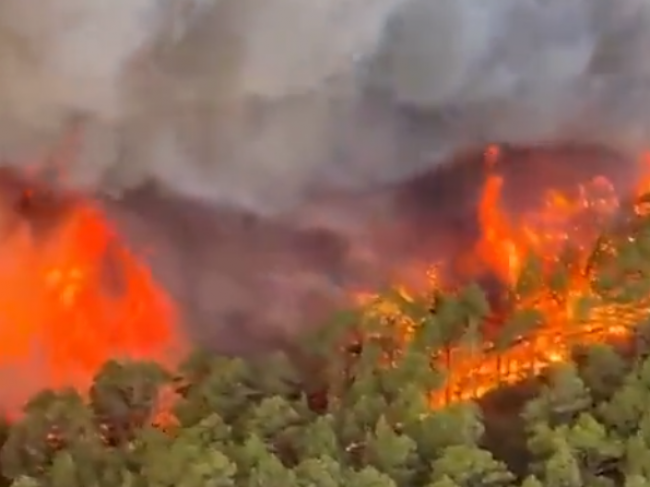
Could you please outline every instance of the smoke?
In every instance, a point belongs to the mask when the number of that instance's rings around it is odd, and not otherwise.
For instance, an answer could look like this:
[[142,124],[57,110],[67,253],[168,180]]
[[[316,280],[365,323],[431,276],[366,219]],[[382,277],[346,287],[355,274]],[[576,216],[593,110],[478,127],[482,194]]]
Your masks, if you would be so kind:
[[268,214],[289,212],[305,203],[315,192],[372,190],[384,184],[402,181],[446,160],[457,151],[493,142],[532,144],[565,141],[599,143],[632,152],[647,144],[650,65],[643,52],[650,33],[650,7],[645,0],[626,0],[614,7],[604,0],[500,0],[484,5],[476,0],[341,0],[307,5],[296,0],[272,0],[261,5],[251,0],[140,0],[119,6],[105,1],[57,0],[39,7],[15,0],[0,3],[0,48],[3,52],[0,68],[0,152],[9,164],[24,164],[50,152],[74,126],[83,134],[80,153],[67,163],[65,185],[114,194],[153,180],[179,194]]
[[[43,5],[17,0],[0,0],[0,160],[13,170],[43,166],[37,175],[57,191],[96,196],[132,244],[160,249],[151,265],[205,341],[224,341],[221,326],[279,329],[295,327],[308,315],[321,315],[352,286],[381,282],[391,267],[420,244],[407,227],[396,231],[395,220],[405,227],[425,220],[440,229],[465,222],[476,202],[476,188],[448,191],[442,180],[457,188],[457,178],[444,179],[445,165],[459,165],[457,155],[493,143],[552,146],[570,144],[604,147],[619,155],[625,173],[633,171],[626,161],[650,144],[650,65],[644,50],[650,39],[650,1],[641,0],[529,0],[315,0],[148,0],[114,1],[52,0]],[[575,159],[558,158],[566,167]]]

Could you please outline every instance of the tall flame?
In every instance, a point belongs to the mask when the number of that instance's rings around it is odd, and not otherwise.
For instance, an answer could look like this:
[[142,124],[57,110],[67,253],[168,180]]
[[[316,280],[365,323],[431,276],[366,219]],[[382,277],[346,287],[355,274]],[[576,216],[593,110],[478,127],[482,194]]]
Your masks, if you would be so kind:
[[42,387],[87,386],[93,375],[105,361],[119,357],[170,361],[182,339],[176,326],[173,305],[137,257],[126,249],[99,210],[89,204],[76,207],[61,225],[44,241],[37,240],[26,224],[13,229],[0,242],[0,376],[4,375],[2,405],[14,411],[31,394]]
[[[650,315],[650,300],[631,305],[600,305],[592,308],[586,316],[578,317],[574,314],[580,302],[594,296],[590,281],[579,264],[567,274],[566,300],[556,300],[551,289],[542,288],[511,304],[515,308],[535,309],[542,317],[541,323],[524,336],[515,336],[507,350],[498,350],[488,337],[482,347],[474,350],[457,346],[448,351],[440,365],[447,368],[447,383],[444,389],[433,394],[432,405],[438,405],[453,401],[479,397],[501,385],[513,383],[542,370],[552,363],[567,360],[576,343],[586,344],[606,341],[628,334],[632,328]],[[472,254],[473,261],[478,261],[482,268],[487,268],[509,287],[513,288],[529,255],[541,255],[546,263],[557,262],[567,242],[577,244],[577,263],[585,263],[590,249],[602,228],[602,222],[614,216],[620,205],[612,185],[604,177],[597,177],[579,187],[576,195],[554,190],[548,192],[540,209],[515,216],[507,213],[501,206],[504,178],[498,173],[499,147],[489,147],[485,153],[487,173],[478,210],[481,236]],[[394,304],[373,295],[362,295],[359,301],[369,305],[369,312],[387,317],[404,329],[413,326]],[[638,189],[640,195],[650,190],[650,176],[641,180]],[[444,270],[434,276],[431,287],[438,287],[444,280]],[[650,169],[650,157],[642,157],[644,167]],[[408,292],[401,292],[402,298],[411,299]]]

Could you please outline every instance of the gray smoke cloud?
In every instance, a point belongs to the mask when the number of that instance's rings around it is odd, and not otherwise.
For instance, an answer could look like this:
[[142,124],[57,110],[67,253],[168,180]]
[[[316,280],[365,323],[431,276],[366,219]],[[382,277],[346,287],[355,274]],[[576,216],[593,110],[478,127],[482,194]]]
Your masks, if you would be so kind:
[[[614,7],[606,0],[497,0],[486,5],[476,0],[341,0],[312,4],[291,0],[141,0],[118,5],[106,1],[57,0],[39,7],[17,0],[1,1],[0,50],[0,153],[9,164],[23,164],[49,152],[74,125],[83,133],[79,155],[66,166],[66,185],[114,193],[154,180],[180,194],[266,213],[290,212],[319,191],[375,189],[379,185],[404,180],[446,160],[458,150],[494,142],[532,144],[564,140],[600,143],[633,152],[647,144],[650,64],[644,53],[650,34],[650,7],[645,0],[623,0]],[[414,129],[411,111],[425,112]]]
[[455,155],[493,143],[520,145],[596,144],[619,154],[622,162],[650,145],[650,61],[645,54],[650,38],[650,2],[643,0],[515,0],[264,0],[94,0],[53,0],[38,5],[22,0],[0,0],[0,158],[7,167],[22,169],[44,161],[63,171],[63,178],[39,173],[54,189],[97,196],[129,241],[163,248],[152,267],[185,310],[185,317],[216,342],[217,321],[235,326],[292,328],[314,309],[329,309],[353,280],[376,280],[378,254],[386,262],[418,245],[383,229],[386,222],[404,218],[415,201],[425,201],[439,217],[439,226],[450,227],[463,220],[475,205],[476,191],[448,192],[435,174],[422,199],[407,197],[420,177],[455,160]]

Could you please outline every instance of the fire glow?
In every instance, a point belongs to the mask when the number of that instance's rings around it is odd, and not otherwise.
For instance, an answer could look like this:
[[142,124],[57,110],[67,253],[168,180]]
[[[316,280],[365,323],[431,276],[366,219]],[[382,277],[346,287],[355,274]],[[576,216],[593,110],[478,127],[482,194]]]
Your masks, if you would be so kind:
[[[184,337],[175,315],[174,305],[137,255],[126,248],[98,207],[88,201],[78,203],[45,240],[35,236],[26,222],[13,227],[0,242],[0,375],[25,387],[9,387],[0,401],[12,413],[31,395],[44,387],[57,388],[71,385],[85,391],[94,373],[108,360],[117,358],[152,359],[168,364],[182,353]],[[486,152],[487,172],[477,213],[482,236],[463,258],[464,275],[475,276],[487,269],[507,285],[513,285],[529,253],[546,256],[555,261],[568,240],[585,244],[583,259],[606,221],[616,214],[620,204],[613,187],[605,178],[595,178],[582,185],[576,195],[549,190],[541,207],[514,217],[501,207],[504,180],[499,171],[499,149],[491,146]],[[449,355],[451,365],[446,388],[432,398],[433,405],[480,396],[501,385],[513,383],[539,372],[551,363],[566,360],[575,343],[601,342],[627,334],[629,329],[650,313],[650,303],[639,303],[638,307],[610,306],[593,309],[588,320],[577,321],[570,306],[561,306],[545,290],[521,303],[522,307],[532,305],[543,314],[545,325],[516,341],[505,351],[496,352],[488,339],[480,352],[454,347]],[[576,301],[590,293],[590,282],[581,273],[569,275],[569,296]],[[417,264],[417,273],[426,278],[428,289],[444,282],[444,275]],[[376,311],[388,315],[396,313],[391,303],[376,302]],[[644,195],[650,187],[650,180],[639,185],[639,193]]]
[[13,414],[28,397],[42,387],[77,387],[83,390],[103,363],[111,359],[127,358],[169,361],[171,351],[180,339],[175,323],[172,304],[141,262],[124,247],[99,209],[89,203],[76,206],[46,240],[35,237],[27,222],[19,222],[0,242],[0,340],[0,374],[6,374],[9,386],[3,391],[2,406]]
[[[575,345],[606,342],[627,336],[631,329],[650,315],[650,300],[629,305],[594,306],[585,317],[575,317],[576,304],[581,300],[593,296],[590,280],[581,270],[585,267],[580,265],[568,273],[567,301],[559,304],[550,289],[542,289],[516,303],[513,308],[534,309],[541,313],[543,323],[527,334],[513,339],[511,347],[498,351],[488,338],[477,351],[455,346],[439,359],[447,374],[447,382],[442,391],[434,393],[431,400],[433,406],[479,397],[501,386],[515,383],[539,373],[551,364],[568,360]],[[468,260],[476,275],[486,268],[511,290],[529,255],[543,256],[546,262],[557,262],[568,241],[576,247],[578,264],[585,264],[593,245],[603,228],[617,213],[620,203],[611,184],[604,177],[598,177],[579,187],[576,196],[552,190],[546,194],[543,205],[533,212],[512,216],[501,208],[503,179],[498,170],[499,149],[491,146],[485,153],[487,173],[478,210],[481,236],[475,248],[470,250]],[[401,328],[407,329],[413,325],[392,303],[372,294],[359,294],[359,302],[370,307],[367,312],[384,316]],[[429,291],[440,287],[445,280],[444,270],[429,267],[427,284],[423,285]],[[650,187],[645,177],[638,186],[638,196],[648,193]],[[402,297],[410,300],[413,291],[403,289]],[[642,161],[645,170],[649,159],[645,156]]]

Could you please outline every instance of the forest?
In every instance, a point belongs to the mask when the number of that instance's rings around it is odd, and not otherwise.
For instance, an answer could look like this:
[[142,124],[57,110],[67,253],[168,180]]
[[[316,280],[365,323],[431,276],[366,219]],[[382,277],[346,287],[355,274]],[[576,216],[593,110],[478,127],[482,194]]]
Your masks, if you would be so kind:
[[370,487],[650,487],[650,213],[644,210],[650,199],[644,196],[606,229],[587,253],[568,247],[554,260],[530,255],[516,282],[495,300],[477,284],[439,287],[415,297],[393,288],[354,310],[342,312],[294,347],[255,358],[228,357],[198,350],[174,371],[154,363],[115,361],[104,364],[87,395],[74,390],[46,390],[30,399],[20,419],[2,425],[0,463],[3,485],[15,487]]

